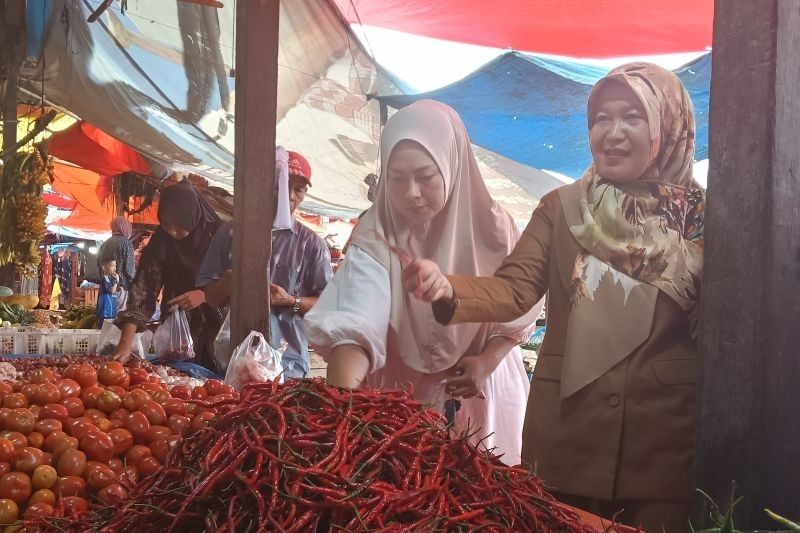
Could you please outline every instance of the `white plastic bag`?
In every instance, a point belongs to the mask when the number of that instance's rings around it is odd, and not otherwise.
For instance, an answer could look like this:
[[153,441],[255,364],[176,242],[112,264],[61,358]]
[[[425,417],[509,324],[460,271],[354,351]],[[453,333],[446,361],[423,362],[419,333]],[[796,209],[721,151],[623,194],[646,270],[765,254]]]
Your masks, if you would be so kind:
[[[101,329],[97,348],[98,354],[109,356],[113,354],[120,342],[122,331],[114,324],[113,320],[105,320]],[[131,350],[131,353],[143,358],[146,353],[143,347],[142,340],[142,333],[135,334]]]
[[230,313],[229,311],[221,328],[214,341],[214,349],[213,353],[214,359],[217,365],[217,369],[220,374],[225,373],[229,364],[231,358],[230,333]]
[[283,368],[281,362],[282,355],[288,345],[283,341],[280,350],[276,350],[270,346],[262,334],[256,331],[252,331],[234,351],[227,368],[224,382],[237,390],[241,390],[245,384],[255,382],[266,382],[279,378],[283,382]]
[[183,309],[178,308],[171,313],[166,319],[157,329],[153,338],[156,360],[163,362],[176,362],[189,360],[194,358],[193,341],[186,313]]

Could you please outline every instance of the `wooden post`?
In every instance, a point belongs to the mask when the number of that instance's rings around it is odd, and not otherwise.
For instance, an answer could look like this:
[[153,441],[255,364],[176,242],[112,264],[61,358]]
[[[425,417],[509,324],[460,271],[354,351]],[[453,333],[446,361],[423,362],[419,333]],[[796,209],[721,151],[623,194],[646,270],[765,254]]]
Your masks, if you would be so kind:
[[[24,33],[25,21],[25,0],[5,0],[3,32],[5,39],[0,39],[0,44],[7,53],[5,68],[6,76],[2,104],[3,126],[3,139],[1,152],[5,153],[13,149],[17,143],[17,127],[18,77],[22,51],[22,37]],[[11,264],[0,267],[0,284],[13,288],[15,276],[15,269]]]
[[236,20],[236,115],[235,148],[233,272],[231,303],[231,346],[237,346],[252,329],[269,334],[269,263],[271,252],[271,233],[275,207],[275,158],[278,58],[279,0],[249,0],[238,2]]
[[782,529],[765,516],[764,507],[797,520],[800,516],[800,398],[800,147],[800,3],[795,0],[765,0],[754,2],[716,0],[714,30],[712,89],[710,119],[710,155],[703,296],[702,369],[700,379],[698,432],[696,451],[696,486],[708,492],[720,505],[727,504],[732,479],[744,500],[737,509],[735,526],[746,531],[756,528]]

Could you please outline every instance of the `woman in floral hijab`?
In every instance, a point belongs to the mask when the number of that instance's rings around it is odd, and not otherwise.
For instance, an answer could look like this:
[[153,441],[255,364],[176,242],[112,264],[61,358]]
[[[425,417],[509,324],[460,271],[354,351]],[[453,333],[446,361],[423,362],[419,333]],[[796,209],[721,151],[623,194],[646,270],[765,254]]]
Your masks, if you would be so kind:
[[690,97],[675,74],[649,63],[631,63],[615,69],[593,87],[588,103],[589,141],[594,162],[581,179],[543,197],[518,245],[492,277],[444,276],[433,262],[417,259],[403,270],[405,289],[432,303],[436,319],[443,323],[504,322],[517,318],[548,292],[547,331],[536,366],[526,414],[522,456],[563,500],[601,515],[654,531],[688,531],[688,501],[690,496],[695,411],[696,337],[702,267],[704,194],[691,177],[696,134]]

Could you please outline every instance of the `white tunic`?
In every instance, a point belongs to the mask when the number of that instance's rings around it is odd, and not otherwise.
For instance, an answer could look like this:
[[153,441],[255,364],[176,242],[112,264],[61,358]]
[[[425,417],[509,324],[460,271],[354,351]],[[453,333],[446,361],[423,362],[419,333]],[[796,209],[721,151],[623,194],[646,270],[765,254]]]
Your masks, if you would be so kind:
[[[466,354],[452,354],[453,363],[448,370],[426,375],[407,366],[398,355],[390,324],[390,280],[388,270],[357,246],[351,246],[345,259],[311,311],[305,316],[304,327],[310,345],[325,359],[337,346],[355,344],[364,349],[370,357],[370,369],[366,384],[378,388],[400,388],[412,386],[416,398],[441,411],[445,400],[450,398],[445,391],[444,380],[455,375],[452,368],[463,355],[480,355],[489,340],[496,336],[508,337],[519,342],[526,340],[529,329],[541,311],[541,304],[532,309],[526,326],[520,327],[520,320],[513,325],[487,324],[482,326]],[[523,422],[529,389],[529,382],[524,368],[520,349],[516,346],[501,362],[484,385],[485,399],[473,398],[462,400],[455,422],[456,431],[481,429],[472,437],[473,442],[481,441],[489,448],[494,448],[507,464],[518,464],[520,460]]]

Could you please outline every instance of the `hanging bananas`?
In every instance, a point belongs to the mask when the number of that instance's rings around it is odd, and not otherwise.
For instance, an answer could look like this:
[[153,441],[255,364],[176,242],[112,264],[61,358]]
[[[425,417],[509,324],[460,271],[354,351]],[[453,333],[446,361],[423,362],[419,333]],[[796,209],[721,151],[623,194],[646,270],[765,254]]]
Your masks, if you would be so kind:
[[45,222],[47,207],[42,198],[43,186],[48,183],[53,167],[49,158],[43,159],[39,152],[19,152],[5,161],[0,182],[0,266],[12,263],[21,274],[34,276],[40,261],[38,246],[45,234]]

